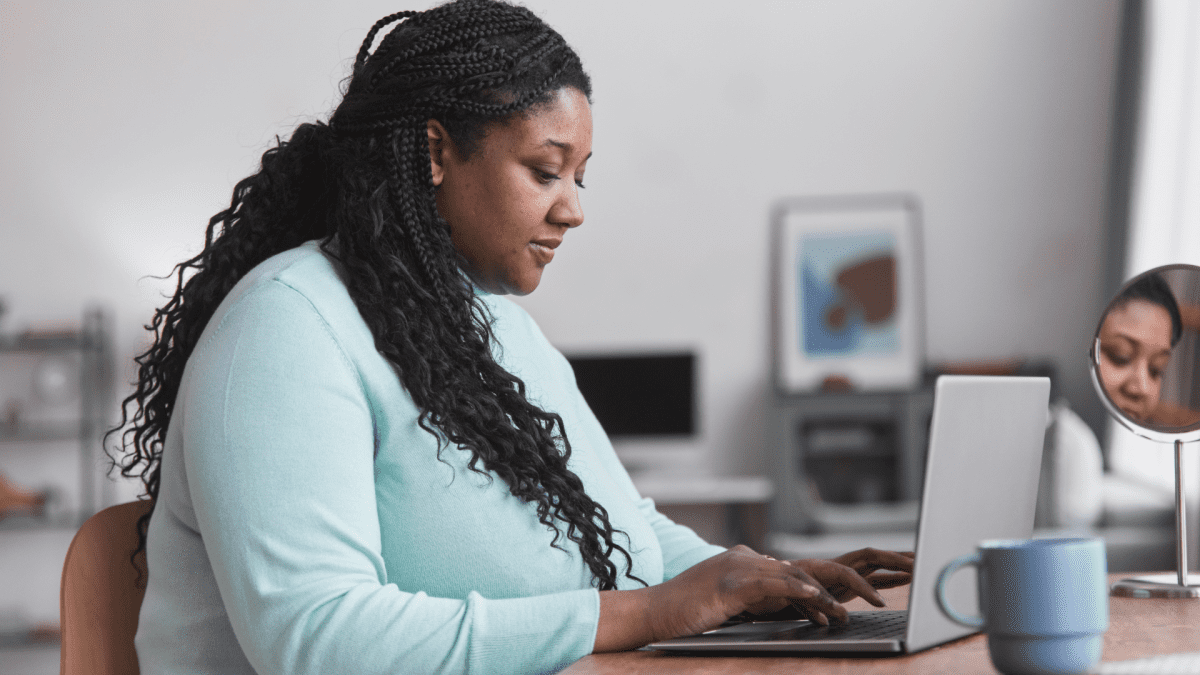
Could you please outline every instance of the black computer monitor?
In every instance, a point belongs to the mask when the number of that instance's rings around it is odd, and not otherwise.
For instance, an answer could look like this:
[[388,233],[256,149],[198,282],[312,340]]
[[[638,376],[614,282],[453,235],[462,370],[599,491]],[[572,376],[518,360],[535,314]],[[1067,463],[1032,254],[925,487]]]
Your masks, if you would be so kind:
[[567,355],[574,370],[579,389],[610,438],[631,438],[686,437],[695,435],[697,430],[695,383],[696,356],[690,352]]

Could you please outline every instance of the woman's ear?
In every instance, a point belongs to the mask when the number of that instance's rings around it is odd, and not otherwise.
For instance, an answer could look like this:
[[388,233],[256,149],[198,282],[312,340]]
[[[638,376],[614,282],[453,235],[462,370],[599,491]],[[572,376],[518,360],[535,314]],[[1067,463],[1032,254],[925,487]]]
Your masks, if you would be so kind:
[[428,119],[427,124],[427,135],[431,162],[432,182],[435,187],[440,186],[444,179],[446,154],[451,151],[449,135],[443,125],[435,119]]

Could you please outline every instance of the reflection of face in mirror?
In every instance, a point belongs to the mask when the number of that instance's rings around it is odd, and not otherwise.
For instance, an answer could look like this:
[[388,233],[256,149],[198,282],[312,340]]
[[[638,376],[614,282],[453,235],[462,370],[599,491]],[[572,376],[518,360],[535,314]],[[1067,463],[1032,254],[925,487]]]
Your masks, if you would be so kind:
[[1171,356],[1171,350],[1180,337],[1182,325],[1179,309],[1171,290],[1158,275],[1149,275],[1128,288],[1111,305],[1100,328],[1099,379],[1112,402],[1133,420],[1143,422],[1151,421],[1159,402],[1163,376]]

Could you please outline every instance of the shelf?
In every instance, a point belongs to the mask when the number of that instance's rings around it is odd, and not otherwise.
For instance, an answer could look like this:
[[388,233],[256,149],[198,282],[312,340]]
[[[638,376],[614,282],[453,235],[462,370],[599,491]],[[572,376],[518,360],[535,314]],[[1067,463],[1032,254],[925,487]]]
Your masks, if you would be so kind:
[[32,626],[24,629],[10,629],[0,630],[0,649],[9,649],[27,647],[41,647],[58,646],[61,642],[61,630],[56,626]]
[[72,511],[43,516],[19,515],[10,515],[0,518],[0,531],[19,531],[56,529],[61,530],[77,530],[84,518],[82,514]]
[[803,456],[804,460],[815,462],[837,460],[848,460],[877,459],[897,461],[900,457],[896,451],[888,449],[855,449],[854,450],[809,452]]
[[[114,390],[113,333],[107,312],[99,307],[84,309],[82,321],[43,325],[10,333],[0,333],[0,370],[16,372],[19,381],[31,364],[34,369],[29,396],[15,389],[0,400],[0,474],[6,474],[6,464],[12,459],[23,465],[31,459],[39,461],[60,460],[59,448],[41,443],[70,444],[77,461],[78,471],[70,471],[49,480],[57,480],[41,515],[12,514],[0,517],[0,531],[10,532],[55,531],[73,531],[100,506],[102,439],[103,432],[110,428]],[[53,358],[70,357],[71,372],[52,372],[55,382],[78,379],[78,393],[70,388],[71,396],[42,396],[45,407],[31,405],[26,411],[26,402],[38,399],[38,371],[43,365],[26,363],[48,355]],[[0,632],[21,626],[6,626],[0,616]],[[30,458],[25,454],[53,455]]]
[[883,550],[906,551],[913,550],[915,543],[915,532],[853,532],[847,533],[812,535],[802,535],[786,533],[771,533],[768,538],[768,549],[783,559],[831,558],[869,546]]
[[14,430],[6,426],[0,426],[0,443],[52,442],[65,441],[80,441],[83,423],[79,421],[71,422],[47,423],[27,423]]
[[652,475],[639,475],[635,473],[631,477],[641,496],[650,498],[660,505],[683,504],[716,504],[759,503],[768,501],[773,493],[773,486],[769,478],[761,476],[688,477]]
[[0,353],[23,352],[32,352],[37,353],[52,352],[75,351],[98,347],[99,345],[87,335],[76,332],[64,332],[60,334],[34,335],[0,336]]

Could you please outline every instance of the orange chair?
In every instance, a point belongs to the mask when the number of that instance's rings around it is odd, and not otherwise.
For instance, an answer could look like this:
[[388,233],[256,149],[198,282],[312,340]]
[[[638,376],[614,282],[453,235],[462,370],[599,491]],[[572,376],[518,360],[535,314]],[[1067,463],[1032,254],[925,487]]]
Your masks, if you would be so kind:
[[[144,590],[145,576],[139,584],[138,572],[131,563],[130,554],[137,546],[136,520],[149,510],[151,501],[138,501],[109,507],[89,518],[74,537],[65,558],[60,599],[61,627],[61,675],[140,675],[134,641]],[[139,566],[145,570],[145,552],[138,555]]]

